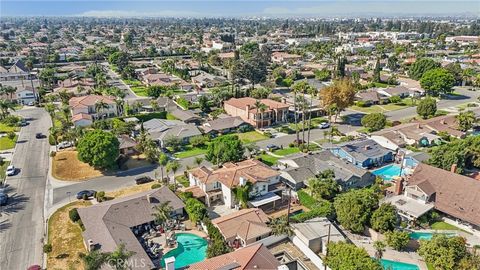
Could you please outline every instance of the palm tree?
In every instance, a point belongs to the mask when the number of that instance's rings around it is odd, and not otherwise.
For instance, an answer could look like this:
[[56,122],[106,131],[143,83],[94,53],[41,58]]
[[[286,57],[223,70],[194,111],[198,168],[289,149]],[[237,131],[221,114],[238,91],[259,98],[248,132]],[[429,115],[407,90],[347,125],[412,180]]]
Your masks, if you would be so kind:
[[297,97],[298,87],[294,87],[296,86],[292,87],[292,88],[294,95],[294,120],[296,132],[296,141],[298,144],[299,140],[298,121],[297,108]]
[[267,105],[266,105],[262,103],[260,106],[260,110],[261,116],[260,114],[262,126],[263,129],[263,124],[264,114],[267,109],[268,109]]
[[8,116],[9,112],[9,110],[15,110],[14,104],[11,101],[3,99],[0,99],[0,119],[3,119]]
[[95,88],[103,88],[107,85],[107,81],[106,76],[104,73],[101,72],[96,74],[94,79],[95,83]]
[[477,121],[474,112],[470,111],[469,111],[465,112],[462,112],[458,115],[456,117],[457,122],[460,129],[461,130],[465,132],[472,128],[476,121]]
[[95,103],[95,110],[97,113],[97,115],[102,115],[98,118],[103,118],[104,116],[104,111],[109,108],[109,105],[102,100],[100,100]]
[[4,86],[3,89],[4,89],[4,93],[10,96],[10,100],[14,99],[13,98],[13,94],[17,91],[17,88],[12,86]]
[[118,116],[122,116],[123,112],[124,103],[125,103],[123,99],[119,98],[116,98],[115,101],[116,105],[117,113]]
[[195,157],[194,162],[197,166],[198,167],[200,166],[204,159],[201,157]]
[[167,173],[170,172],[172,172],[173,176],[174,188],[175,191],[177,187],[176,182],[175,176],[176,172],[181,166],[181,165],[178,161],[174,160],[170,161],[169,161],[166,166]]
[[109,255],[108,253],[104,253],[98,250],[90,250],[83,258],[84,265],[86,270],[99,270],[108,260]]
[[311,112],[313,105],[313,100],[316,95],[317,95],[318,91],[315,87],[311,87],[311,86],[307,89],[309,96],[310,94],[310,102],[309,115],[308,124],[307,143],[307,152],[310,148],[309,149],[310,142],[310,134],[312,122],[312,112]]
[[383,257],[383,253],[385,250],[386,245],[385,244],[383,241],[375,241],[373,244],[373,246],[375,250],[375,257],[378,261],[379,260]]
[[155,223],[156,223],[163,226],[171,217],[171,212],[173,211],[173,207],[169,205],[170,201],[166,201],[160,203],[152,208],[154,209],[154,213],[152,214],[154,218]]
[[234,193],[235,197],[238,201],[240,204],[241,208],[247,208],[248,206],[247,204],[248,202],[250,191],[252,187],[252,183],[248,181],[242,186],[243,185],[239,185],[233,188],[232,191]]
[[[258,114],[260,108],[262,104],[260,100],[257,99],[254,104],[254,106],[256,109],[256,116],[255,118],[259,115]],[[254,119],[257,121],[259,119]],[[247,114],[249,113],[248,111]],[[257,126],[258,128],[258,123]]]
[[161,180],[163,183],[164,179],[164,167],[167,165],[168,161],[168,157],[165,153],[161,153],[159,156],[158,161],[159,164],[161,169]]
[[287,216],[284,216],[272,219],[268,225],[272,230],[272,234],[276,236],[284,235],[291,236],[294,234],[293,229],[289,226]]
[[124,244],[122,243],[111,253],[109,254],[108,259],[109,266],[112,267],[117,270],[125,270],[130,269],[129,263],[127,262],[130,257],[134,255],[134,252],[126,250]]

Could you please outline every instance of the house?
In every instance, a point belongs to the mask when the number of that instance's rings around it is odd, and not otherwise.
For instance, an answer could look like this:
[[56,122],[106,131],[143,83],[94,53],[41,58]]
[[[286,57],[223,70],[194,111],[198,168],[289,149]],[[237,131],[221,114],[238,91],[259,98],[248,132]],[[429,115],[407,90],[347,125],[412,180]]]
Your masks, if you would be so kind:
[[[472,178],[455,173],[456,166],[452,165],[452,171],[440,169],[426,164],[420,163],[415,169],[411,176],[407,178],[408,181],[402,193],[402,187],[397,187],[399,195],[388,198],[388,201],[396,201],[404,205],[404,202],[412,202],[422,206],[425,208],[434,209],[454,218],[468,223],[477,228],[480,228],[480,206],[477,204],[480,199],[480,182]],[[420,207],[408,209],[402,208],[398,203],[392,205],[396,206],[400,216],[408,220],[414,220],[429,211],[418,212]]]
[[309,154],[298,154],[287,159],[278,159],[279,167],[285,168],[281,172],[281,176],[289,186],[296,190],[298,190],[308,185],[308,180],[327,170],[333,170],[335,178],[344,191],[350,188],[359,188],[368,186],[374,183],[375,176],[365,169],[357,167],[350,163],[337,157],[327,150],[321,151]]
[[334,155],[342,159],[346,160],[356,166],[360,168],[365,168],[378,167],[382,165],[394,161],[394,155],[392,151],[385,148],[373,140],[369,139],[357,141],[344,143],[339,145],[327,146]]
[[274,52],[271,54],[271,58],[272,62],[276,63],[283,64],[287,63],[291,61],[295,62],[301,59],[303,57],[300,55],[294,54],[290,54],[286,52]]
[[238,248],[240,246],[244,247],[267,237],[271,235],[272,229],[266,224],[270,221],[268,217],[260,208],[246,208],[227,215],[213,219],[212,224],[218,228],[228,245]]
[[193,124],[198,125],[202,121],[201,117],[196,114],[191,110],[187,110],[175,109],[170,112],[175,118],[180,120],[188,124]]
[[117,138],[119,142],[119,147],[120,153],[124,155],[128,155],[136,152],[136,150],[135,149],[138,144],[135,140],[128,136],[128,135],[123,134],[119,136],[117,136]]
[[224,102],[224,109],[226,113],[232,116],[239,116],[246,122],[257,128],[263,128],[277,123],[286,122],[287,118],[288,110],[290,106],[286,104],[269,99],[262,99],[258,101],[265,105],[264,111],[261,110],[255,107],[256,99],[249,97],[245,97],[243,98],[232,98]]
[[411,90],[404,86],[394,86],[396,87],[392,87],[377,89],[377,92],[382,95],[389,97],[398,96],[396,97],[405,98],[411,96],[419,96],[419,93],[415,91]]
[[[85,95],[87,96],[73,97],[69,100],[69,106],[73,117],[78,114],[86,114],[91,116],[92,120],[100,119],[100,118],[117,116],[117,106],[115,102],[112,98],[104,96],[98,95]],[[99,103],[103,103],[105,107],[99,108],[98,106]],[[82,118],[86,118],[83,115]]]
[[226,78],[221,76],[217,76],[204,72],[203,72],[198,75],[191,78],[193,83],[198,87],[201,88],[211,88],[224,84],[227,80]]
[[346,238],[334,224],[325,217],[318,217],[306,221],[302,223],[297,223],[293,225],[294,232],[296,237],[298,238],[314,252],[318,254],[320,253],[326,256],[328,242],[335,242],[346,241]]
[[160,147],[165,148],[165,142],[168,138],[175,137],[180,139],[184,144],[188,144],[191,137],[197,136],[202,134],[199,129],[195,125],[191,124],[185,124],[184,122],[176,120],[152,119],[143,123],[143,125],[149,135],[151,139],[158,142]]
[[274,192],[281,193],[280,173],[257,160],[250,159],[236,163],[226,163],[221,168],[214,170],[202,166],[189,171],[189,177],[190,187],[197,186],[201,189],[204,194],[204,201],[209,206],[215,202],[222,202],[228,207],[234,207],[237,203],[232,191],[235,187],[246,185],[248,181],[252,184],[249,204],[255,207],[268,207],[282,198]]
[[254,269],[276,269],[281,265],[278,261],[262,243],[252,245],[215,257],[190,265],[187,269],[192,270],[218,270],[235,269],[239,270]]
[[144,263],[136,265],[135,269],[146,269],[159,268],[160,264],[159,260],[153,260],[147,253],[139,240],[139,231],[145,228],[150,228],[154,223],[155,206],[168,201],[172,208],[171,217],[183,216],[185,204],[167,187],[146,191],[129,196],[100,203],[77,210],[85,229],[82,234],[87,251],[98,249],[104,252],[112,252],[120,245],[125,245],[125,249],[133,253],[131,259]]
[[12,81],[29,80],[34,78],[34,77],[28,70],[24,63],[21,59],[19,59],[8,69],[7,69],[3,67],[0,68],[0,81]]
[[220,118],[214,120],[208,121],[201,127],[204,131],[204,133],[216,135],[219,134],[226,134],[237,130],[243,128],[247,129],[252,127],[251,125],[242,120],[239,116],[234,117],[229,116]]
[[38,99],[39,97],[38,92],[36,92],[34,87],[30,86],[26,86],[22,88],[20,88],[18,89],[15,94],[17,103],[27,105],[25,104],[35,103]]
[[383,104],[388,102],[388,96],[382,94],[376,91],[372,90],[366,90],[368,91],[363,91],[355,93],[355,100],[363,102],[364,104],[368,106],[372,105]]
[[94,88],[95,84],[94,80],[91,78],[83,78],[79,77],[77,78],[69,78],[62,81],[58,81],[57,86],[54,90],[54,92],[66,91],[67,92],[76,95],[76,96],[85,95]]
[[74,115],[73,115],[71,119],[75,127],[85,127],[89,126],[93,124],[93,120],[92,115],[84,113],[78,113]]

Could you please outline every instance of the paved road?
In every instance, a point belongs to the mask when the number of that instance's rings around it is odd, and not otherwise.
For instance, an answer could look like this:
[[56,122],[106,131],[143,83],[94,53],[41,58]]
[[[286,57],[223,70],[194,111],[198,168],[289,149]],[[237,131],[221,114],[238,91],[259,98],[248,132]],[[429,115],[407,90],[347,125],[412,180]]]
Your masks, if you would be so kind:
[[102,64],[105,68],[107,71],[107,75],[112,79],[109,79],[107,83],[111,86],[116,87],[124,91],[126,95],[124,99],[127,101],[139,99],[142,97],[139,97],[131,90],[129,86],[124,83],[121,79],[118,74],[113,71],[108,64],[109,63],[102,63]]
[[48,164],[48,139],[35,139],[35,133],[40,132],[46,134],[51,122],[48,115],[43,108],[26,108],[17,112],[31,121],[29,125],[21,129],[15,152],[11,162],[21,171],[15,176],[7,178],[6,190],[11,197],[9,204],[1,209],[0,226],[0,269],[24,269],[33,264],[43,265],[43,255],[42,248],[44,233],[44,207],[45,189]]

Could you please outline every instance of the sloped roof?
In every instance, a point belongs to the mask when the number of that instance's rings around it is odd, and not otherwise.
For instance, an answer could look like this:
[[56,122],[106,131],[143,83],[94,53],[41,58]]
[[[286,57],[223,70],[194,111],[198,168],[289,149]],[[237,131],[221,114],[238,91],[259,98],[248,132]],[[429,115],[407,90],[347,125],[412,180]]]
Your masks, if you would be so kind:
[[203,126],[203,129],[207,132],[212,131],[210,130],[221,131],[227,129],[233,128],[237,128],[243,124],[247,123],[240,118],[242,117],[237,116],[235,117],[230,117],[220,118],[210,121],[206,122]]
[[417,186],[429,195],[435,193],[434,205],[436,209],[447,214],[471,223],[480,226],[480,197],[480,182],[472,178],[434,167],[426,164],[420,163],[416,168],[409,180],[408,186]]
[[213,224],[218,227],[222,234],[226,239],[235,237],[239,237],[246,241],[250,239],[254,239],[259,236],[267,234],[271,232],[271,228],[268,227],[266,223],[269,221],[268,217],[261,209],[257,208],[252,208],[248,209],[244,209],[225,216],[214,219],[212,221]]
[[115,104],[114,100],[108,97],[99,95],[86,95],[88,96],[72,97],[69,101],[69,106],[73,108],[80,107],[94,106],[96,103],[102,101],[108,104]]
[[187,269],[196,270],[219,270],[234,269],[238,270],[249,269],[277,269],[280,264],[278,261],[264,245],[260,243],[261,244],[256,244],[236,250],[232,252],[208,259],[204,261],[190,265]]

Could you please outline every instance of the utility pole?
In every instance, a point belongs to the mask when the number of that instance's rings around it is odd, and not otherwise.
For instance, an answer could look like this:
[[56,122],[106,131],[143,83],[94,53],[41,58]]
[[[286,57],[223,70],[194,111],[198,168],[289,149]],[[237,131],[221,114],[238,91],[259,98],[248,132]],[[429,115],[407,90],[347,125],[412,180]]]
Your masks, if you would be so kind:
[[[332,225],[330,221],[329,220],[329,224],[325,226],[328,226],[328,233],[327,237],[326,254],[325,259],[328,255],[328,247],[330,240],[331,229],[331,225]],[[327,270],[327,266],[324,260],[323,264],[324,262],[324,270]]]
[[287,225],[289,225],[290,217],[291,201],[291,189],[288,185],[287,183],[286,185],[289,191],[288,203],[287,214]]

